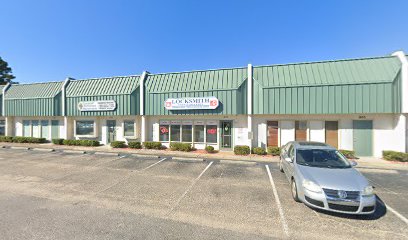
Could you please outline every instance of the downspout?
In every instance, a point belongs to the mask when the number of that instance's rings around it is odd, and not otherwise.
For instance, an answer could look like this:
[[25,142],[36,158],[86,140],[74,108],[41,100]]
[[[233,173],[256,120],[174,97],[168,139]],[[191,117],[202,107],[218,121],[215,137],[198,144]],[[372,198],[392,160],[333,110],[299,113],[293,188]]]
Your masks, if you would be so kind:
[[142,143],[146,141],[146,120],[144,102],[145,98],[144,93],[145,92],[144,87],[144,82],[146,78],[149,73],[146,71],[144,71],[141,76],[140,79],[139,85],[140,93],[140,101],[139,105],[140,107],[141,125],[140,130],[141,128],[141,141]]
[[252,105],[253,97],[253,69],[252,64],[248,64],[247,71],[247,87],[248,85],[247,94],[247,111],[248,117],[247,121],[248,137],[248,145],[252,150],[253,137],[252,124],[252,120],[253,108],[252,110],[253,104]]

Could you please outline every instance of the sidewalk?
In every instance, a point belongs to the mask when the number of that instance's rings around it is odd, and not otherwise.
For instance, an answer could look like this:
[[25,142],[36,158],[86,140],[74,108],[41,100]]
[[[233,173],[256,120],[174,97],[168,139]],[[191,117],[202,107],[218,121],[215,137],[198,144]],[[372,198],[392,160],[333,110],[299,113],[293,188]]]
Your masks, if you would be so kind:
[[243,161],[270,162],[278,162],[279,158],[275,156],[267,155],[262,156],[253,154],[245,156],[236,155],[232,152],[228,151],[222,151],[215,153],[210,154],[205,152],[204,150],[200,150],[189,152],[172,151],[168,149],[164,150],[139,149],[121,148],[115,149],[108,146],[89,147],[77,146],[73,146],[55,145],[51,143],[39,144],[10,143],[9,143],[4,142],[0,143],[0,147],[21,147],[33,149],[46,149],[58,151],[59,150],[63,150],[91,152],[97,152],[129,154],[135,154],[157,156],[168,156],[184,158],[212,159],[234,160]]

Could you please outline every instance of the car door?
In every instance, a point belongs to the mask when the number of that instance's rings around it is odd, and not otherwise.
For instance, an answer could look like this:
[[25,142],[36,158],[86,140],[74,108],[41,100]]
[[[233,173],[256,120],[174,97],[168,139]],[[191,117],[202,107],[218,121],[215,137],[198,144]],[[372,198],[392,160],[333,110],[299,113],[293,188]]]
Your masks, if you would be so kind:
[[289,147],[288,145],[287,153],[287,157],[291,159],[291,162],[287,161],[283,161],[285,162],[285,172],[288,179],[289,181],[292,178],[294,170],[294,162],[295,160],[294,155],[295,149],[293,144],[292,143]]

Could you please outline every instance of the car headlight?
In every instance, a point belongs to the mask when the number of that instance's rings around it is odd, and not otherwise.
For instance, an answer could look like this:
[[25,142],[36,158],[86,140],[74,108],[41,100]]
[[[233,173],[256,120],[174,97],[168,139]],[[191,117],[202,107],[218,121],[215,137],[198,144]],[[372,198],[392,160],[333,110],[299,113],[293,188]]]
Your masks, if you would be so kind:
[[303,180],[303,184],[302,182],[303,187],[309,191],[317,193],[321,193],[322,191],[321,187],[312,181],[308,180]]
[[372,196],[374,193],[374,188],[372,186],[369,186],[365,187],[362,193],[363,196]]

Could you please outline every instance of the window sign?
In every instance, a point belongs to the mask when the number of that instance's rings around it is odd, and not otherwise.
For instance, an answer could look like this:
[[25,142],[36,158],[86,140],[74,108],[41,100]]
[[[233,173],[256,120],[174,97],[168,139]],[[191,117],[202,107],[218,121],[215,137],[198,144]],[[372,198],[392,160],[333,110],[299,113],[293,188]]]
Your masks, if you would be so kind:
[[112,100],[107,100],[105,101],[93,101],[79,102],[78,105],[78,110],[83,112],[86,111],[112,111],[116,109],[116,102]]
[[206,123],[204,121],[198,120],[196,121],[194,121],[194,125],[203,125]]
[[184,98],[171,98],[167,99],[164,103],[165,108],[168,110],[181,110],[202,109],[216,109],[219,105],[219,101],[216,97],[212,96],[210,97],[206,97]]
[[189,120],[183,120],[182,123],[184,125],[193,125],[193,121]]
[[166,120],[162,120],[158,123],[160,123],[160,125],[170,125],[170,121]]
[[81,136],[94,136],[95,130],[94,132],[95,125],[94,121],[90,120],[85,120],[87,121],[76,121],[76,135]]
[[172,125],[181,125],[181,120],[173,120],[169,123]]

